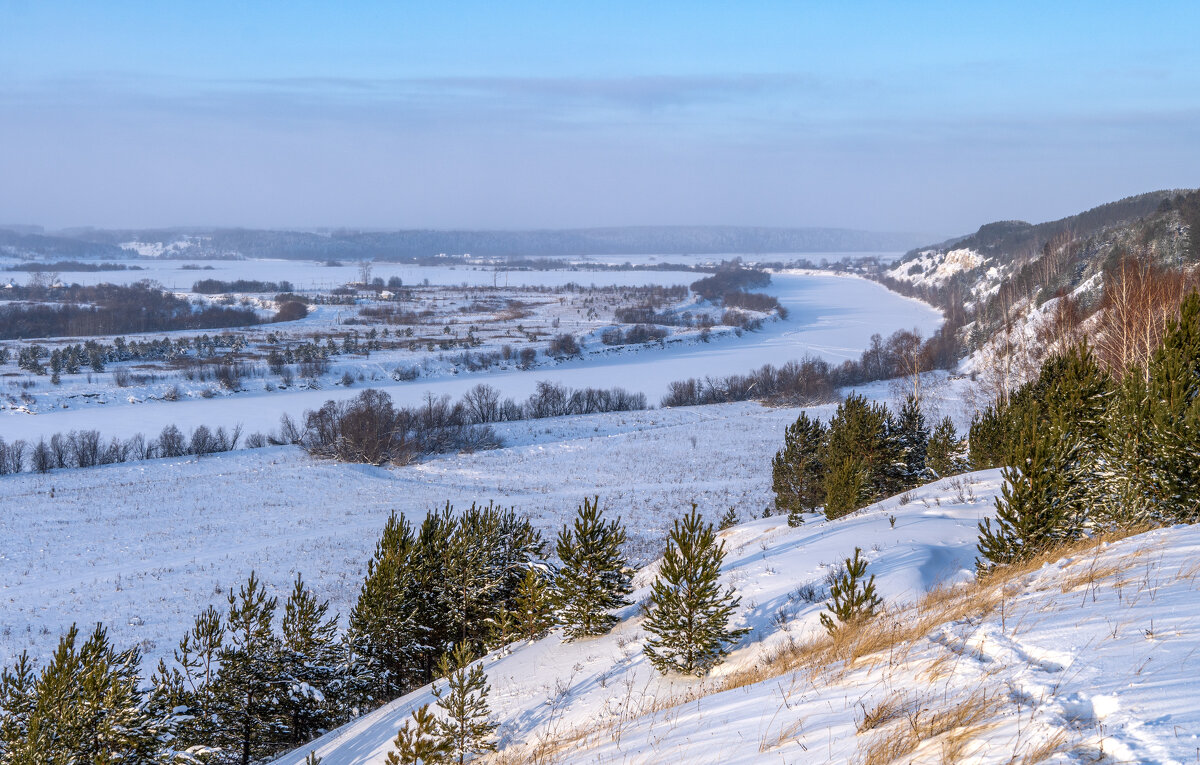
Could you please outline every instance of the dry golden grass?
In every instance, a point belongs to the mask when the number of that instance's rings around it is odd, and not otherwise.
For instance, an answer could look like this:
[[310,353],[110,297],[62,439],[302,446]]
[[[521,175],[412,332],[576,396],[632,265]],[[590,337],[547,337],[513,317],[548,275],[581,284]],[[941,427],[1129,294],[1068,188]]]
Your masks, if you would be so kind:
[[906,716],[912,711],[913,707],[919,705],[918,701],[901,692],[892,692],[871,709],[864,709],[863,717],[856,725],[856,732],[860,734],[884,726],[893,721]]
[[902,721],[869,740],[860,750],[855,762],[859,765],[886,765],[915,752],[924,742],[940,739],[941,760],[954,763],[963,757],[971,741],[991,725],[1001,706],[1001,696],[979,689],[958,703],[938,708],[923,706],[904,715]]
[[1015,754],[1009,761],[1009,765],[1037,765],[1058,754],[1068,752],[1073,748],[1066,731],[1058,730],[1053,736],[1038,743],[1026,751]]

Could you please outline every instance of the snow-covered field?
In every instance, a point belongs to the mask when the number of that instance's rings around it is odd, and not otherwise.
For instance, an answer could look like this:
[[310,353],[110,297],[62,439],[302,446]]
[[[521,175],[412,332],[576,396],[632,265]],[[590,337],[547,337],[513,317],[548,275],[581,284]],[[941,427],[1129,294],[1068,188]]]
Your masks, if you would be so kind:
[[[977,522],[988,510],[1001,482],[998,470],[938,482],[834,522],[816,519],[791,530],[780,517],[750,521],[722,533],[728,551],[723,576],[743,596],[737,623],[753,630],[724,663],[703,679],[658,676],[643,656],[642,618],[631,605],[609,636],[563,644],[558,633],[484,657],[504,762],[747,763],[1021,762],[1188,763],[1200,753],[1200,705],[1196,705],[1199,627],[1200,527],[1166,528],[1071,555],[994,585],[971,585]],[[823,635],[818,619],[826,591],[825,576],[857,546],[862,547],[883,597],[905,641],[883,641],[850,662],[806,663],[802,645]],[[297,765],[314,750],[326,765],[383,763],[397,730],[415,707],[435,700],[426,686],[280,759]],[[650,566],[634,582],[645,588],[653,578]],[[921,600],[939,586],[942,596]]]
[[71,623],[106,622],[117,645],[141,643],[152,665],[169,654],[195,614],[253,571],[285,596],[297,571],[344,616],[349,612],[383,523],[392,510],[416,517],[449,501],[459,506],[490,499],[528,514],[549,538],[584,498],[599,493],[607,512],[622,515],[629,530],[631,552],[644,563],[657,555],[670,522],[694,501],[713,519],[735,504],[743,515],[764,510],[771,500],[769,463],[797,410],[730,405],[541,420],[501,426],[509,447],[475,454],[443,456],[407,467],[386,469],[313,460],[296,448],[280,447],[177,460],[165,460],[0,477],[0,603],[0,664],[25,649],[38,658],[52,652],[57,634]]
[[[485,372],[424,377],[408,383],[391,380],[391,370],[381,359],[369,385],[385,390],[400,404],[418,403],[429,393],[456,398],[483,381],[516,399],[530,395],[539,380],[552,380],[574,388],[618,386],[646,393],[652,404],[660,400],[672,380],[743,373],[768,363],[778,365],[809,354],[838,362],[858,356],[875,333],[886,336],[899,329],[916,329],[928,337],[942,323],[941,313],[918,301],[905,298],[865,279],[795,272],[773,275],[769,291],[791,312],[788,320],[768,322],[761,330],[736,337],[727,334],[707,344],[697,341],[656,346],[625,346],[618,352],[595,343],[586,357],[526,371],[494,368]],[[54,409],[34,415],[12,408],[0,411],[0,433],[8,440],[23,438],[30,442],[53,433],[85,428],[98,429],[105,437],[156,433],[170,423],[187,430],[200,424],[231,427],[241,423],[248,432],[273,430],[284,412],[297,416],[329,399],[356,396],[365,384],[350,388],[259,390],[166,402],[134,389],[114,387],[99,397],[107,403],[97,407],[95,397],[73,401],[65,399]],[[654,276],[657,272],[637,272],[635,276]],[[545,272],[556,277],[574,272]]]

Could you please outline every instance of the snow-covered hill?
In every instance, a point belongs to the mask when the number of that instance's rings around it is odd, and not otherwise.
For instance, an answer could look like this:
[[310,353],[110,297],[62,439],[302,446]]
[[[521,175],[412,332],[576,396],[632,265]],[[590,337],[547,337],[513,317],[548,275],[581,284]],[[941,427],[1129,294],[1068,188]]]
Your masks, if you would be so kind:
[[[1200,742],[1200,708],[1195,704],[1200,608],[1199,582],[1200,527],[1175,527],[1103,544],[1081,546],[1063,557],[977,582],[973,575],[977,521],[989,511],[1002,479],[996,470],[933,483],[841,520],[811,520],[793,530],[779,517],[746,522],[722,533],[728,551],[723,576],[743,597],[737,622],[752,629],[725,663],[704,680],[659,676],[643,657],[642,618],[636,605],[626,608],[612,634],[567,644],[556,634],[482,659],[492,687],[491,707],[500,725],[498,762],[819,762],[1193,762]],[[872,629],[841,642],[829,642],[818,622],[829,572],[857,546],[861,546],[889,608]],[[382,762],[410,711],[434,700],[426,686],[278,760],[299,765],[314,750],[326,765]],[[635,599],[644,598],[655,571],[653,563],[637,575]]]

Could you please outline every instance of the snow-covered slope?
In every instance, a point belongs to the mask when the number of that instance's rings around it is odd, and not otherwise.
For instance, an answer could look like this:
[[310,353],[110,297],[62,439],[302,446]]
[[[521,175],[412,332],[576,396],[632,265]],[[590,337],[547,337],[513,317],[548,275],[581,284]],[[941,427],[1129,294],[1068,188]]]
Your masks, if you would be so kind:
[[[935,586],[969,579],[973,566],[978,521],[989,509],[1000,482],[998,470],[932,484],[903,497],[882,502],[850,517],[831,522],[814,515],[801,527],[789,529],[784,518],[775,517],[746,522],[721,533],[727,549],[723,576],[741,595],[738,623],[752,630],[728,660],[704,680],[660,677],[641,653],[644,636],[636,603],[647,596],[657,564],[644,568],[635,579],[634,605],[621,612],[622,621],[608,636],[564,644],[557,632],[542,641],[513,647],[509,655],[493,654],[483,660],[492,686],[491,703],[501,725],[500,738],[505,750],[519,762],[531,758],[537,746],[572,738],[564,759],[590,761],[600,754],[582,748],[585,743],[613,749],[601,759],[635,752],[634,761],[733,761],[739,752],[758,756],[758,736],[768,728],[777,703],[751,698],[753,724],[725,730],[713,746],[706,735],[686,736],[661,746],[655,742],[668,730],[654,725],[666,706],[672,719],[679,711],[679,700],[715,690],[731,675],[753,666],[786,645],[823,632],[818,620],[828,589],[826,578],[859,545],[870,562],[880,594],[891,603],[912,603]],[[427,686],[333,733],[279,762],[298,763],[315,749],[325,765],[383,762],[398,728],[413,709],[434,699]],[[649,726],[636,741],[616,732],[631,726]],[[700,728],[710,729],[730,712],[717,710]],[[584,742],[573,739],[595,728],[599,735]],[[703,699],[685,705],[691,711],[710,703]]]
[[[644,638],[637,606],[628,607],[611,635],[567,644],[556,635],[483,658],[492,687],[491,708],[501,724],[499,762],[880,763],[889,762],[1193,762],[1200,742],[1200,706],[1196,705],[1200,597],[1197,586],[1200,527],[1162,529],[1118,542],[1079,548],[1066,557],[979,583],[972,578],[976,523],[989,509],[1001,477],[993,471],[940,482],[837,521],[811,520],[795,530],[776,518],[748,522],[722,533],[727,549],[724,577],[743,596],[738,622],[753,629],[724,664],[703,680],[658,676],[640,653]],[[817,623],[827,575],[856,546],[862,546],[890,611],[854,639],[831,645]],[[393,737],[412,709],[434,699],[426,686],[278,761],[299,764],[313,750],[329,765],[383,762]],[[654,566],[641,571],[635,584],[648,586]]]

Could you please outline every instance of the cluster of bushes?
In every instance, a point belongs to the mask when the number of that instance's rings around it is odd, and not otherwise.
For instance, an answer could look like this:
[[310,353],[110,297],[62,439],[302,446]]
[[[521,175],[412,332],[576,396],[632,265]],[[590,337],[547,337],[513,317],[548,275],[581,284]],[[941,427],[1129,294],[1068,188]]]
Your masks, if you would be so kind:
[[558,359],[582,355],[582,351],[575,337],[568,333],[561,333],[553,336],[548,343],[547,352],[548,356]]
[[406,310],[394,305],[370,305],[359,308],[359,315],[371,319],[389,324],[410,325],[418,325],[423,323],[428,319],[435,316],[435,311],[425,309],[420,311]]
[[35,304],[19,304],[0,307],[0,339],[18,339],[36,337],[90,336],[256,325],[260,322],[258,315],[250,309],[209,306],[196,306],[147,282],[140,282],[132,286],[100,285],[92,287],[73,286],[54,290],[52,297],[59,305]]
[[631,393],[620,388],[575,390],[543,380],[525,402],[501,398],[498,390],[485,384],[478,385],[453,404],[448,396],[428,396],[420,407],[396,407],[388,394],[371,388],[346,401],[328,401],[319,409],[305,412],[301,426],[285,414],[279,432],[268,437],[255,434],[246,441],[249,446],[261,446],[268,442],[298,444],[316,456],[354,462],[404,464],[430,454],[499,447],[502,441],[489,425],[493,423],[573,415],[646,409],[645,394]]
[[775,297],[761,293],[751,293],[738,290],[734,290],[722,294],[720,299],[723,305],[728,308],[738,308],[765,313],[778,312],[781,318],[786,318],[787,314],[786,310]]
[[667,336],[668,331],[660,327],[648,324],[637,324],[625,330],[616,327],[604,330],[601,334],[600,338],[603,344],[611,346],[633,344],[642,344],[662,340]]
[[1190,293],[1143,368],[1133,364],[1123,376],[1115,377],[1105,370],[1085,344],[1045,361],[1037,378],[983,411],[971,425],[970,460],[976,468],[1003,466],[1006,483],[994,517],[980,526],[980,567],[984,569],[1026,558],[1099,528],[1200,522],[1200,294]]
[[910,395],[897,416],[884,405],[871,403],[859,395],[850,395],[839,406],[827,426],[804,413],[786,430],[784,447],[776,455],[772,464],[772,482],[777,510],[788,512],[790,525],[800,524],[804,513],[823,507],[827,518],[840,517],[872,503],[935,479],[967,470],[965,445],[947,416],[931,435],[917,399]]
[[[193,362],[215,359],[219,352],[235,353],[246,348],[248,342],[243,334],[225,333],[214,335],[205,334],[189,338],[137,340],[117,336],[111,344],[90,340],[83,343],[51,349],[37,343],[18,348],[17,363],[20,368],[38,375],[50,374],[53,378],[63,373],[74,374],[87,369],[93,372],[103,372],[107,363],[134,361],[164,360],[178,362],[189,359]],[[299,347],[292,355],[295,361],[306,361],[323,356],[309,347],[311,342]],[[195,369],[200,365],[193,363],[186,368],[189,379],[195,379]],[[358,346],[356,337],[352,345]]]
[[201,456],[234,450],[241,437],[240,427],[228,432],[222,427],[211,429],[202,424],[187,435],[174,425],[168,425],[162,430],[158,437],[147,440],[141,433],[124,440],[115,437],[106,441],[97,430],[72,431],[66,434],[56,433],[48,439],[43,438],[31,447],[25,440],[6,442],[0,437],[0,475],[21,473],[27,468],[30,472],[43,473],[62,468],[84,468],[102,465],[159,458],[174,458],[190,455]]
[[[407,464],[422,456],[450,451],[492,448],[500,444],[500,439],[490,428],[474,424],[470,421],[462,404],[451,405],[448,397],[429,396],[423,406],[396,408],[386,393],[370,388],[352,399],[344,401],[327,401],[320,409],[305,411],[301,427],[287,415],[282,416],[280,433],[266,439],[274,443],[291,443],[300,445],[313,455],[345,461],[375,464]],[[247,445],[262,445],[257,437]]]
[[192,292],[199,294],[245,293],[289,293],[293,291],[293,287],[289,281],[271,282],[267,281],[238,279],[230,281],[225,281],[213,279],[205,279],[193,283]]
[[143,270],[141,266],[118,263],[104,262],[57,261],[52,263],[39,262],[21,263],[7,266],[5,270],[15,272],[41,272],[46,273],[69,272],[89,272],[139,270]]
[[789,362],[778,369],[770,365],[744,375],[734,375],[718,378],[692,379],[672,382],[661,403],[664,407],[697,405],[749,400],[765,400],[793,405],[811,405],[835,401],[837,388],[899,377],[909,377],[953,364],[954,354],[945,352],[940,333],[925,342],[917,331],[899,330],[886,340],[877,334],[872,336],[870,347],[863,352],[859,360],[848,360],[835,367],[822,360],[806,357],[799,362]]
[[712,301],[719,301],[728,293],[744,292],[745,290],[762,288],[770,285],[770,275],[764,271],[744,268],[737,260],[722,263],[713,275],[699,280],[690,285],[691,290],[704,299]]

